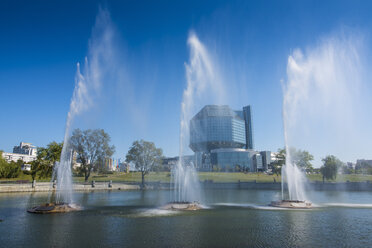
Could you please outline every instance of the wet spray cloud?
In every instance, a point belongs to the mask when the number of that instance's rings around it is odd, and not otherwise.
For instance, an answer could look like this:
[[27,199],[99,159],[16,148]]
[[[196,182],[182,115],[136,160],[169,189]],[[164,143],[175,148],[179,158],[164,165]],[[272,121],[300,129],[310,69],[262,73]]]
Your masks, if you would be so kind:
[[175,184],[174,197],[174,201],[200,201],[199,180],[194,165],[189,166],[184,163],[183,158],[188,147],[189,141],[190,128],[189,124],[192,117],[196,112],[205,105],[222,103],[224,100],[224,92],[223,85],[213,60],[207,49],[194,32],[190,32],[187,43],[190,49],[190,57],[189,62],[185,64],[186,78],[187,83],[184,91],[181,105],[180,134],[179,161],[173,173],[173,180]]
[[67,116],[64,140],[64,145],[62,150],[60,163],[56,165],[53,174],[53,180],[57,179],[57,188],[56,201],[69,203],[73,202],[72,192],[73,192],[71,169],[72,152],[69,148],[69,140],[71,133],[71,128],[75,118],[92,107],[99,96],[103,86],[104,78],[110,71],[110,65],[112,64],[113,46],[113,30],[109,13],[108,11],[100,8],[92,32],[92,36],[89,42],[89,46],[88,55],[85,59],[84,69],[82,72],[78,62],[75,80],[75,86],[70,104],[70,108]]
[[360,97],[360,91],[362,84],[363,67],[361,57],[363,50],[362,40],[360,36],[353,34],[347,34],[343,33],[334,35],[321,40],[316,46],[305,51],[297,49],[289,56],[287,67],[287,80],[283,87],[283,111],[284,133],[287,155],[286,163],[282,171],[283,181],[288,183],[289,199],[300,200],[306,199],[303,185],[305,178],[303,174],[291,159],[291,147],[305,149],[315,153],[315,162],[319,162],[321,158],[328,154],[339,156],[343,159],[343,154],[350,154],[350,149],[356,150],[354,140],[363,139],[356,129],[355,122],[358,118],[360,109],[364,107]]

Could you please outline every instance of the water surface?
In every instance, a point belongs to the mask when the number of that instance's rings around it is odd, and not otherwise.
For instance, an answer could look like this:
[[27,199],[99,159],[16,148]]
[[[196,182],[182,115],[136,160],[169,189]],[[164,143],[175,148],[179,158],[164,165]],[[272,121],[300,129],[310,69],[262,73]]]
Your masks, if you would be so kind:
[[83,211],[65,214],[43,215],[34,215],[26,212],[26,208],[45,202],[48,195],[44,193],[22,194],[0,194],[0,232],[0,247],[148,247],[342,247],[366,247],[372,245],[372,192],[312,192],[308,195],[317,206],[314,210],[281,210],[266,206],[271,201],[279,198],[280,191],[256,190],[207,190],[203,193],[207,209],[193,212],[176,212],[156,209],[170,200],[171,192],[164,190],[154,190],[152,191],[126,191],[75,193],[75,200],[84,207]]

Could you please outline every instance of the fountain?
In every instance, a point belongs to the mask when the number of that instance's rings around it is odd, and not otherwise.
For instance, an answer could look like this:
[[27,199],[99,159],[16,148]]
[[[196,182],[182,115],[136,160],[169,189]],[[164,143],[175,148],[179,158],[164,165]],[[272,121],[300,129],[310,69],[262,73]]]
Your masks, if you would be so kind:
[[282,178],[281,184],[282,192],[282,200],[278,201],[273,201],[270,205],[275,207],[305,209],[311,208],[312,206],[311,202],[306,201],[305,188],[304,184],[306,180],[305,176],[303,172],[295,163],[292,158],[292,149],[289,147],[288,142],[287,132],[286,125],[287,117],[286,106],[287,102],[284,100],[283,109],[284,135],[286,146],[286,161],[285,165],[283,165],[281,174]]
[[365,132],[357,129],[362,127],[353,121],[363,118],[361,109],[365,109],[365,105],[361,100],[360,90],[363,85],[360,79],[363,74],[360,63],[363,54],[360,50],[363,46],[358,36],[353,35],[349,36],[344,33],[339,36],[331,36],[321,40],[316,46],[306,50],[305,54],[297,48],[288,58],[287,71],[287,82],[283,87],[283,113],[284,133],[286,148],[286,163],[282,168],[282,201],[274,202],[273,205],[287,207],[291,204],[295,207],[307,207],[311,206],[306,197],[304,184],[306,180],[305,175],[294,162],[291,147],[300,147],[309,148],[318,155],[318,163],[320,164],[319,156],[326,156],[325,151],[329,154],[337,154],[342,157],[349,153],[360,140],[364,140]]
[[184,155],[189,142],[189,123],[193,114],[203,103],[207,104],[218,100],[223,102],[223,91],[218,77],[210,56],[204,45],[200,41],[194,32],[191,32],[188,39],[188,44],[190,48],[190,62],[185,65],[186,69],[187,86],[183,93],[183,100],[181,104],[180,135],[179,160],[172,172],[172,181],[174,184],[173,201],[162,208],[168,209],[187,210],[194,210],[202,208],[200,204],[201,199],[200,190],[200,185],[195,164],[193,163],[186,163],[184,159]]
[[[285,146],[286,152],[285,165],[282,166],[281,171],[282,181],[281,179],[282,199],[279,201],[272,201],[270,205],[275,207],[292,208],[311,208],[311,203],[306,200],[304,185],[306,179],[300,168],[296,165],[292,159],[292,150],[290,146],[289,135],[290,129],[295,122],[297,102],[299,98],[296,91],[302,82],[295,79],[289,79],[287,87],[283,86],[283,107],[282,111]],[[290,55],[288,67],[293,59]]]
[[74,117],[87,107],[88,105],[85,99],[88,99],[86,88],[87,88],[86,82],[80,72],[80,67],[78,63],[77,68],[77,72],[75,80],[75,86],[70,105],[70,109],[67,116],[65,133],[63,146],[59,163],[57,162],[54,167],[52,178],[53,183],[55,179],[57,183],[55,202],[52,202],[51,195],[49,197],[49,202],[26,210],[31,213],[58,213],[75,211],[81,208],[73,203],[73,186],[71,169],[72,163],[72,152],[69,148],[70,128]]
[[[52,185],[56,179],[56,193],[54,203],[50,193],[48,203],[28,209],[29,213],[56,213],[76,211],[81,209],[78,205],[74,204],[73,195],[73,185],[71,169],[72,165],[73,151],[69,148],[69,143],[71,132],[71,128],[75,117],[79,115],[91,107],[100,90],[104,75],[104,68],[111,65],[106,65],[109,58],[112,54],[112,36],[113,31],[111,25],[111,20],[108,10],[99,9],[99,11],[89,44],[88,58],[85,58],[84,74],[80,72],[80,63],[77,63],[77,70],[75,78],[75,85],[70,104],[70,108],[67,116],[63,147],[61,154],[60,162],[55,164],[52,177]],[[90,65],[88,61],[92,62]]]

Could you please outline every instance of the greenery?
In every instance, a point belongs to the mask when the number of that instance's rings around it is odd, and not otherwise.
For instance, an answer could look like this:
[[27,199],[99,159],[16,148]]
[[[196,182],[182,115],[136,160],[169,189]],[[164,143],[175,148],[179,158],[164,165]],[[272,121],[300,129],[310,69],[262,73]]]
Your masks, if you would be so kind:
[[103,165],[105,159],[111,157],[115,151],[115,147],[109,145],[111,139],[109,135],[102,129],[98,129],[92,130],[90,129],[82,131],[79,129],[75,129],[72,134],[70,140],[69,145],[76,155],[77,161],[81,163],[80,171],[84,176],[85,181],[89,181],[88,180],[93,169]]
[[302,150],[297,150],[293,148],[289,148],[291,149],[291,156],[292,162],[302,169],[307,172],[312,172],[313,168],[313,167],[311,163],[314,159],[313,155],[311,155],[308,151]]
[[138,141],[134,141],[128,152],[126,156],[126,162],[135,164],[135,168],[141,172],[141,183],[143,189],[145,180],[145,175],[152,171],[157,167],[161,165],[162,157],[162,149],[156,148],[155,143],[142,140]]
[[285,165],[286,154],[286,150],[284,148],[282,149],[278,149],[278,151],[276,155],[276,159],[275,161],[271,163],[272,170],[273,174],[274,172],[277,176],[282,173],[281,172],[282,166]]
[[329,155],[322,159],[323,163],[323,165],[320,169],[320,171],[323,177],[323,181],[324,183],[324,179],[330,180],[334,180],[337,176],[338,169],[342,167],[343,165],[343,164],[339,159],[332,155]]
[[9,163],[4,159],[2,155],[2,151],[0,151],[0,178],[16,178],[20,175],[21,171],[21,167],[23,163],[23,161],[21,160],[16,161],[18,162],[13,162],[13,161]]
[[63,143],[58,143],[54,141],[50,143],[49,143],[46,148],[40,147],[38,149],[37,155],[37,159],[31,162],[31,170],[29,171],[24,171],[25,174],[27,174],[31,175],[32,180],[36,179],[37,175],[39,179],[46,178],[50,178],[53,172],[53,170],[55,163],[59,161],[60,159],[61,152],[63,147]]
[[[290,153],[292,162],[302,169],[304,171],[308,172],[312,172],[313,170],[313,166],[310,162],[314,160],[313,154],[312,156],[308,151],[302,150],[296,150],[295,148],[291,147],[290,149]],[[285,148],[281,149],[278,149],[278,150],[275,161],[271,163],[272,171],[274,173],[277,175],[281,174],[281,170],[283,166],[286,162],[287,153]]]
[[[198,175],[200,181],[211,180],[214,182],[236,182],[239,180],[242,182],[251,182],[255,181],[260,183],[263,182],[275,182],[281,182],[281,176],[271,175],[263,173],[251,173],[233,172],[229,173],[225,172],[199,172]],[[122,172],[114,172],[111,174],[103,174],[95,172],[91,172],[91,178],[97,182],[103,181],[107,183],[110,179],[114,182],[141,183],[141,172],[132,172],[128,173]],[[340,175],[336,178],[330,181],[332,182],[359,182],[372,181],[372,175],[354,174],[349,174],[345,175]],[[146,176],[146,182],[162,182],[166,183],[171,181],[171,172],[149,172]],[[17,178],[2,178],[0,181],[32,181],[31,175],[27,175],[21,172]],[[322,181],[322,174],[308,174],[307,177],[310,182]],[[73,177],[74,182],[85,182],[84,175],[79,177]],[[50,182],[50,177],[37,180],[39,181]]]
[[[270,175],[263,173],[253,173],[231,172],[198,172],[199,180],[203,182],[205,180],[222,183],[235,182],[241,181],[242,182],[251,182],[255,181],[260,183],[263,182],[275,182],[281,182],[281,176]],[[107,181],[111,180],[114,182],[127,182],[140,183],[142,179],[141,178],[141,172],[133,172],[129,173],[119,172],[114,172],[113,174],[107,175],[100,174],[96,173],[91,173],[95,181]],[[162,182],[166,183],[171,181],[171,172],[149,172],[146,176],[146,182]],[[344,182],[348,181],[353,182],[364,182],[368,180],[372,181],[372,175],[359,175],[351,174],[349,175],[344,175],[341,177],[337,177],[333,182]],[[311,182],[318,181],[322,181],[322,174],[310,174],[306,176]],[[75,177],[74,180],[80,182],[84,182],[84,177]]]

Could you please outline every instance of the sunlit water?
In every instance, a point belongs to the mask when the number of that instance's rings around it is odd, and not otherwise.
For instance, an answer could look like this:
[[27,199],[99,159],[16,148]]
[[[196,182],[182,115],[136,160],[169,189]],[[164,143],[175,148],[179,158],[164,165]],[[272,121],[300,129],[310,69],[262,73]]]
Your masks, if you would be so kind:
[[281,191],[255,190],[204,190],[205,203],[209,208],[200,211],[178,212],[156,209],[170,200],[171,194],[167,191],[126,191],[83,193],[75,193],[74,198],[85,210],[66,214],[36,215],[27,213],[26,208],[45,202],[46,194],[39,193],[29,194],[0,194],[0,201],[0,238],[0,247],[19,247],[23,246],[36,247],[269,247],[368,247],[372,242],[372,192],[309,192],[309,198],[318,206],[311,210],[286,210],[276,209],[266,206],[270,201],[281,197]]

